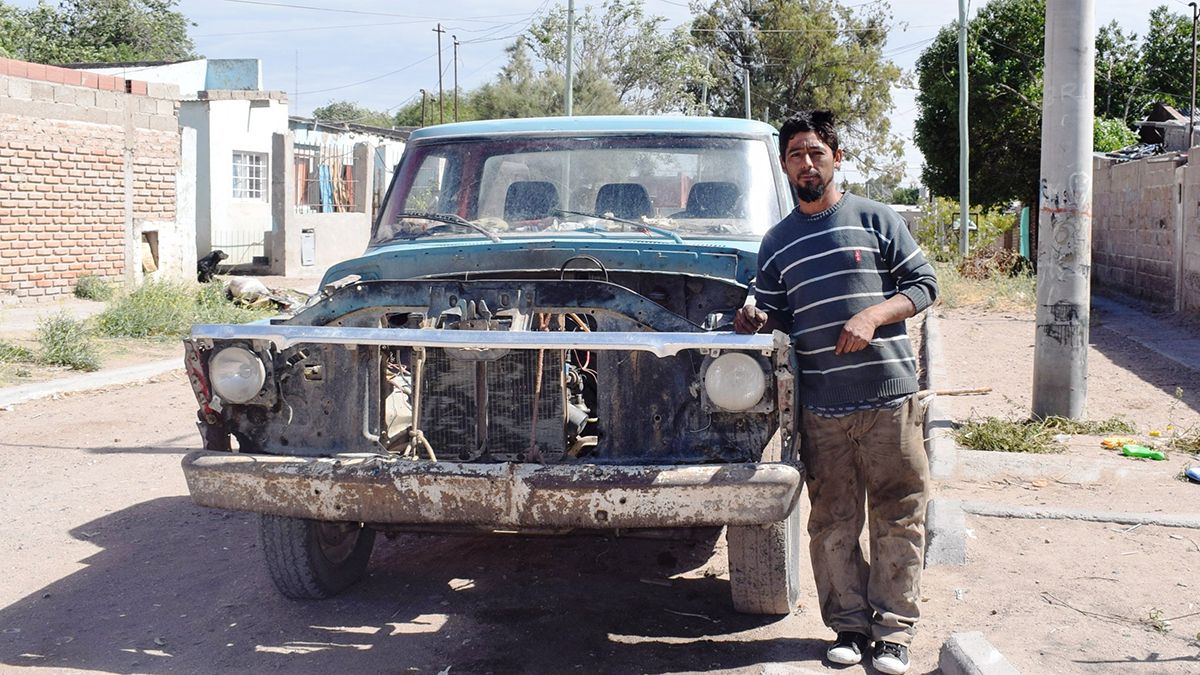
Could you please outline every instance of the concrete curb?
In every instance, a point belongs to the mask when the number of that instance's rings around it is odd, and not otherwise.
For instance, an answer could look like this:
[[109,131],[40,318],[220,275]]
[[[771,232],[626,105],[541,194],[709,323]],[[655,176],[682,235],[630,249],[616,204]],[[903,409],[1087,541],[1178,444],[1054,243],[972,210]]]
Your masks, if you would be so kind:
[[939,658],[939,669],[946,675],[1019,675],[1019,671],[997,650],[992,646],[980,632],[953,633],[943,644]]
[[[935,395],[930,401],[926,409],[925,420],[926,447],[929,457],[931,477],[936,480],[948,479],[954,475],[957,461],[956,452],[956,445],[951,434],[952,423]],[[925,387],[929,389],[943,388],[946,379],[940,327],[938,320],[932,309],[925,313],[922,325],[921,358],[925,368]]]
[[61,394],[80,392],[143,381],[177,369],[182,370],[183,364],[180,358],[172,358],[139,365],[56,380],[0,389],[0,408]]
[[960,503],[956,500],[940,499],[933,499],[928,502],[926,518],[926,541],[925,566],[940,565],[964,565],[967,561],[966,549],[967,545],[965,515]]
[[961,512],[982,516],[1008,518],[1067,520],[1135,525],[1155,525],[1169,527],[1200,529],[1200,514],[1184,514],[1172,515],[1157,513],[1094,511],[1048,507],[1002,506],[984,502],[961,502]]

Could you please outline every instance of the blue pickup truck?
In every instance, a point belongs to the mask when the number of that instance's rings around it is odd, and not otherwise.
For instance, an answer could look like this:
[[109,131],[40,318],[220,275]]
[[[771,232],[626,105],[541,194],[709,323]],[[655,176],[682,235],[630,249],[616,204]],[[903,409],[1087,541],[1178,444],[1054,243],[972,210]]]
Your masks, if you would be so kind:
[[622,116],[502,120],[441,125],[413,132],[363,255],[328,269],[318,294],[293,316],[250,325],[197,325],[185,341],[186,365],[198,401],[203,450],[188,454],[182,464],[193,499],[200,505],[258,512],[268,569],[279,591],[292,598],[323,598],[343,590],[363,575],[378,531],[627,531],[644,529],[726,527],[733,605],[747,613],[787,614],[798,600],[799,497],[804,475],[795,453],[793,369],[786,335],[734,335],[732,316],[746,301],[761,235],[793,206],[770,125],[736,119]]

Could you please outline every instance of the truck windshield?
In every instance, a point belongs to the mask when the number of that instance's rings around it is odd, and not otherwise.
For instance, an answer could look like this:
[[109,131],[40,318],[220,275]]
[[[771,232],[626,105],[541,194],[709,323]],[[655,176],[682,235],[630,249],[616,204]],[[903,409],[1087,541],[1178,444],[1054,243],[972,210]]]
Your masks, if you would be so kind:
[[[776,163],[765,140],[735,138],[655,135],[485,139],[472,139],[423,143],[411,146],[395,178],[385,210],[377,222],[371,244],[420,237],[482,237],[484,231],[500,236],[553,236],[556,232],[617,236],[622,232],[668,231],[686,237],[757,238],[782,217]],[[445,219],[421,218],[425,213],[465,219],[480,228],[446,227]]]

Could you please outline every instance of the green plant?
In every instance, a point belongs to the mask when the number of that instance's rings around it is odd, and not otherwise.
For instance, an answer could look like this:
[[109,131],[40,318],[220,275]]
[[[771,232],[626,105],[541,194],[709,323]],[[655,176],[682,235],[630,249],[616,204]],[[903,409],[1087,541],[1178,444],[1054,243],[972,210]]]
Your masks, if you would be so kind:
[[34,362],[35,356],[31,350],[25,347],[2,341],[0,341],[0,363],[27,362]]
[[[913,229],[918,243],[929,258],[935,261],[946,262],[960,259],[959,250],[960,230],[954,227],[960,217],[959,202],[943,197],[937,197],[928,204],[922,214],[916,218]],[[1018,223],[1016,215],[997,208],[981,211],[971,211],[970,218],[976,229],[969,232],[970,251],[979,251],[993,243],[1008,230]]]
[[1171,623],[1169,619],[1164,618],[1164,612],[1158,608],[1150,608],[1147,618],[1143,620],[1145,624],[1157,632],[1165,634],[1171,631]]
[[1093,143],[1095,152],[1110,152],[1121,149],[1138,142],[1138,136],[1122,120],[1100,117],[1096,117],[1094,121],[1094,139]]
[[110,300],[114,297],[116,288],[104,278],[92,275],[83,275],[77,278],[74,290],[74,295],[79,298],[83,299],[106,302]]
[[939,284],[939,302],[944,306],[950,308],[969,306],[981,306],[990,309],[1033,309],[1036,301],[1036,278],[1031,275],[1020,273],[1013,275],[995,275],[980,279],[964,277],[957,265],[946,263],[934,263]]
[[1136,427],[1121,419],[1113,417],[1103,421],[1078,421],[1053,416],[1045,418],[1015,421],[991,416],[980,420],[969,420],[958,427],[954,432],[958,444],[972,449],[1002,452],[1016,452],[1040,454],[1060,452],[1062,448],[1053,442],[1054,436],[1061,434],[1084,434],[1093,435],[1113,433],[1136,433]]
[[36,336],[40,346],[39,360],[49,365],[65,366],[75,370],[90,371],[99,370],[100,364],[95,345],[85,322],[76,319],[64,311],[38,321]]
[[162,281],[145,283],[133,292],[110,304],[97,318],[98,329],[102,334],[114,337],[176,337],[186,334],[194,323],[243,323],[270,316],[270,310],[239,307],[227,299],[220,284],[202,284]]
[[1137,433],[1137,428],[1130,422],[1115,416],[1102,421],[1074,420],[1056,416],[1049,416],[1041,420],[1041,425],[1053,432],[1076,435],[1131,434]]

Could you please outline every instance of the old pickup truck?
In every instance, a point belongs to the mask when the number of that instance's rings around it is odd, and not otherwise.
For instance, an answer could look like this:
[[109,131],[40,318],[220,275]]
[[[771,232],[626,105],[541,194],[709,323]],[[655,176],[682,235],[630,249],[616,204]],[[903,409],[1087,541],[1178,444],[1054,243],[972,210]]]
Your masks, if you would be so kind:
[[805,475],[795,453],[793,369],[786,335],[734,335],[731,318],[748,298],[760,237],[792,207],[771,126],[735,119],[630,116],[526,119],[446,124],[413,132],[363,254],[327,270],[318,293],[292,316],[247,325],[196,325],[184,342],[187,371],[196,396],[203,449],[187,455],[182,463],[192,498],[200,505],[260,513],[262,544],[272,581],[288,598],[322,598],[342,591],[363,576],[378,531],[569,532],[727,526],[731,594],[738,611],[786,614],[798,601],[799,496]]

